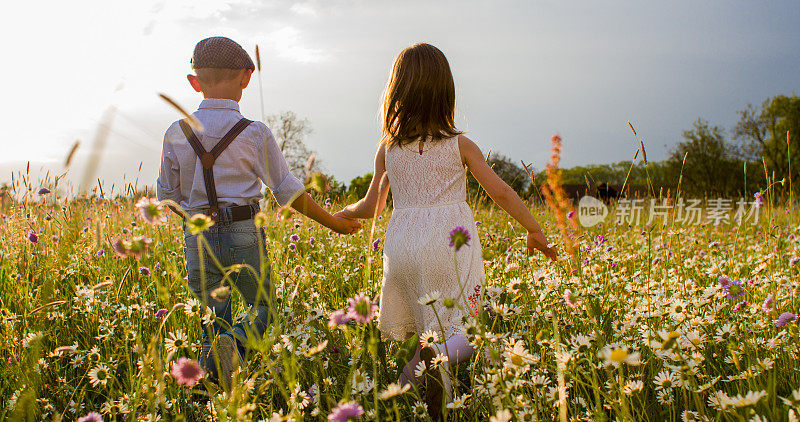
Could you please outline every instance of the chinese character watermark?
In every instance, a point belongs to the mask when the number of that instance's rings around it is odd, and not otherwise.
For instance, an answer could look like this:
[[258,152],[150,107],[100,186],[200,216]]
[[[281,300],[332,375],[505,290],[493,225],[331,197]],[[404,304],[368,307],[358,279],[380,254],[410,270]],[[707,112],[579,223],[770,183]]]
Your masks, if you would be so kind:
[[[759,211],[763,202],[757,196],[754,201],[748,201],[742,197],[736,202],[730,199],[721,198],[709,199],[704,205],[701,199],[688,199],[680,198],[676,201],[669,199],[620,199],[614,211],[613,220],[614,224],[636,226],[642,223],[649,225],[658,224],[666,225],[671,222],[687,225],[705,225],[736,224],[740,225],[749,221],[750,225],[757,225],[759,218]],[[587,195],[581,198],[578,205],[578,217],[580,224],[584,227],[592,227],[606,220],[610,213],[606,204],[596,198]]]

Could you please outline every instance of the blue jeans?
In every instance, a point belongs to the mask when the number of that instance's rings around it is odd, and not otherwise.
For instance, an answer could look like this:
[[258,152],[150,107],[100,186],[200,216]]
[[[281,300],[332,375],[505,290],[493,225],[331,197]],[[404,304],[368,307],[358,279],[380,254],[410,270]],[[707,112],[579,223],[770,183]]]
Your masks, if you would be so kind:
[[[259,240],[260,235],[262,248],[266,245],[264,231],[254,225],[254,219],[229,223],[219,222],[202,234],[209,246],[201,245],[203,252],[203,268],[201,268],[198,250],[198,235],[193,235],[184,227],[185,255],[189,287],[204,305],[210,307],[218,318],[224,322],[215,322],[203,326],[203,344],[208,345],[213,337],[222,332],[228,331],[236,338],[242,352],[248,340],[258,340],[265,332],[270,321],[269,308],[271,302],[269,265],[262,269],[260,258],[262,254],[266,257],[266,249],[260,255]],[[256,270],[256,276],[247,267],[228,275],[224,285],[230,287],[235,287],[240,293],[250,311],[242,322],[232,326],[231,303],[230,296],[219,302],[212,297],[212,292],[222,285],[225,271],[217,266],[209,254],[209,248],[223,268],[238,264],[247,264]],[[262,283],[260,276],[264,271]],[[204,272],[205,284],[202,278]]]

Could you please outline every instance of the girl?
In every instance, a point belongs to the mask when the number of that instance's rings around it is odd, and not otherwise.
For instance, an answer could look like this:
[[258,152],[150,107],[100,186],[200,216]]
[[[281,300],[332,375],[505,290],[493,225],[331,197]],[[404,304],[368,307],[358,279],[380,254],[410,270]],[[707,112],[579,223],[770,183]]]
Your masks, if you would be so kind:
[[[425,333],[425,338],[442,336],[445,342],[418,348],[414,357],[404,368],[400,383],[417,383],[414,371],[421,361],[425,363],[424,379],[438,382],[427,382],[426,399],[429,413],[435,420],[441,417],[442,398],[449,394],[449,377],[432,368],[432,362],[439,362],[446,356],[450,365],[466,360],[473,354],[473,347],[464,336],[462,318],[466,312],[477,311],[485,277],[482,252],[472,211],[466,202],[466,166],[496,204],[527,229],[527,246],[529,256],[535,248],[554,261],[556,255],[523,201],[487,164],[480,149],[454,126],[455,92],[454,83],[447,59],[440,50],[430,44],[417,44],[403,50],[395,60],[384,96],[382,118],[383,137],[375,157],[373,178],[365,197],[345,208],[336,215],[351,218],[372,218],[382,212],[391,185],[394,209],[386,233],[383,262],[384,272],[380,300],[379,327],[382,332],[401,342],[415,333]],[[445,298],[452,298],[457,306],[442,306]]]

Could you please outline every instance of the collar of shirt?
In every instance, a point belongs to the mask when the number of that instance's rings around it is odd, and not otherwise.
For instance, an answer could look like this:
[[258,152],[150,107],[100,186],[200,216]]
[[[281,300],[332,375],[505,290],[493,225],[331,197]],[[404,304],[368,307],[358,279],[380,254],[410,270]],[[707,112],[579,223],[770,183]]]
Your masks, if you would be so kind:
[[238,112],[240,111],[239,105],[236,101],[228,99],[207,98],[202,101],[197,109],[229,109]]

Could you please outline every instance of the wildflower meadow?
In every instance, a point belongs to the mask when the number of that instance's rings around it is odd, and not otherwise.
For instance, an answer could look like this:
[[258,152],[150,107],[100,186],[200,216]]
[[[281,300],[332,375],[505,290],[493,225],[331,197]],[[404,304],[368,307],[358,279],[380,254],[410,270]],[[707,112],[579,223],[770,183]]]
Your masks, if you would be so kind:
[[[398,384],[400,368],[418,343],[442,341],[434,330],[401,344],[381,337],[377,328],[383,235],[392,210],[369,222],[355,236],[339,236],[304,218],[266,205],[256,221],[267,233],[263,251],[272,271],[273,324],[261,340],[248,343],[254,356],[247,368],[236,375],[231,391],[220,391],[198,363],[202,322],[215,317],[191,295],[185,280],[183,219],[147,195],[62,200],[46,188],[32,187],[4,205],[0,234],[0,418],[12,420],[273,420],[428,420],[421,392]],[[765,193],[757,221],[690,224],[664,220],[618,225],[612,217],[593,227],[574,231],[567,223],[576,212],[558,214],[539,202],[531,206],[549,238],[557,242],[561,258],[552,264],[542,256],[525,256],[523,231],[505,214],[474,197],[470,201],[479,222],[477,234],[451,226],[452,248],[483,244],[487,283],[482,299],[466,304],[432,291],[419,300],[433,308],[461,306],[468,310],[467,336],[479,350],[470,361],[451,368],[456,391],[446,409],[446,420],[531,421],[535,420],[754,421],[796,420],[800,405],[797,316],[800,239],[797,210]],[[198,234],[207,229],[210,221],[197,216],[186,223]],[[570,232],[574,255],[567,253],[563,232]],[[343,206],[320,195],[331,212]],[[249,311],[236,304],[233,313],[241,318]],[[236,289],[222,289],[217,295],[237,295]],[[251,269],[233,266],[229,274]]]

